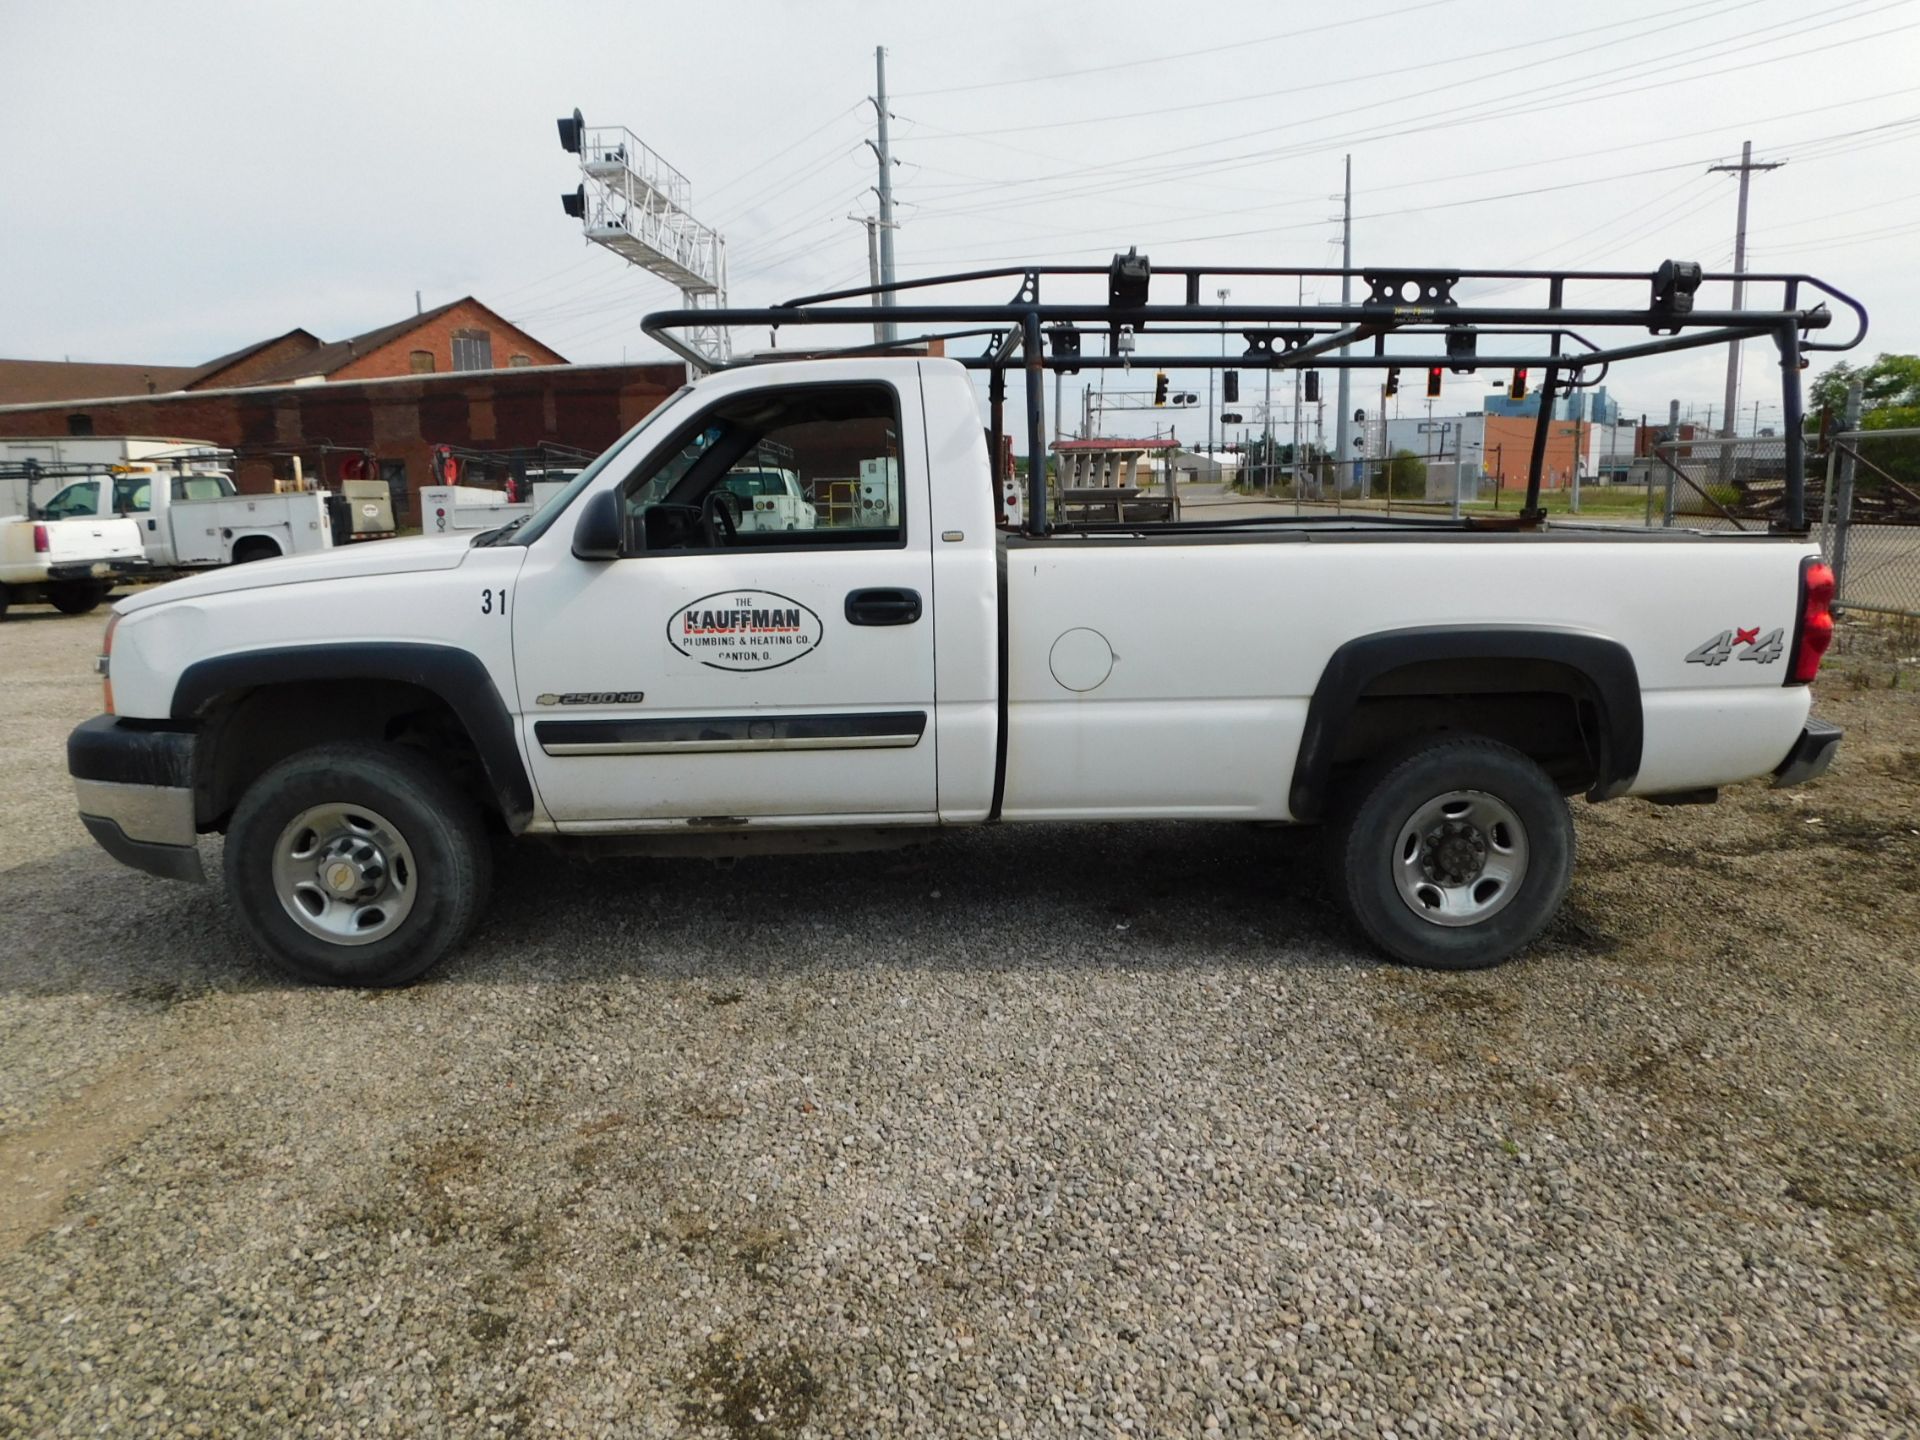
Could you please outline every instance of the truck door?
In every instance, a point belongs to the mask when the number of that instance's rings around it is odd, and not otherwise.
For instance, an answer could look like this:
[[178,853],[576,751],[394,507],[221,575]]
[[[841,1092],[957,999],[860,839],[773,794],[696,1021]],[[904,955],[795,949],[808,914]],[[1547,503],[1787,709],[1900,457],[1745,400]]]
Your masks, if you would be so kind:
[[[511,619],[525,745],[542,801],[564,829],[653,820],[777,818],[931,820],[936,812],[931,534],[918,370],[902,364],[898,384],[868,381],[754,387],[748,375],[675,427],[617,487],[627,538],[619,559],[583,560],[571,554],[580,501],[532,547]],[[894,485],[892,515],[875,522],[850,512],[805,530],[757,530],[745,524],[730,475],[788,469],[809,494],[858,477],[873,460],[885,460]]]

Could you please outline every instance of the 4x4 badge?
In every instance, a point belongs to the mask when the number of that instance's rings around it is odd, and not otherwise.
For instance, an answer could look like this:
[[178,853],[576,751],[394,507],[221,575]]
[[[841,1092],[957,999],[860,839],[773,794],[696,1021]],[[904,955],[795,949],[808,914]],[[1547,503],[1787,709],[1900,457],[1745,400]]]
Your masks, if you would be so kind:
[[1762,634],[1758,627],[1724,630],[1686,655],[1685,662],[1717,666],[1734,657],[1733,652],[1737,647],[1746,647],[1737,659],[1768,664],[1780,658],[1783,652],[1783,629],[1776,628]]

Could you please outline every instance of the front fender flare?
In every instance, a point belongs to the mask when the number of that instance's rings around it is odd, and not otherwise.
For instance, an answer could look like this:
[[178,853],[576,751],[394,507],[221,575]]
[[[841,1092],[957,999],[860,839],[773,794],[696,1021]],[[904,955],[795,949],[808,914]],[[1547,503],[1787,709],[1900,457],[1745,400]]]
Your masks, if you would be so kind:
[[470,652],[453,647],[414,642],[351,642],[243,651],[196,661],[181,673],[169,709],[175,721],[197,720],[218,697],[264,686],[305,681],[387,680],[414,685],[435,695],[449,705],[468,730],[509,831],[518,835],[530,825],[535,812],[534,792],[516,741],[514,721],[483,662]]

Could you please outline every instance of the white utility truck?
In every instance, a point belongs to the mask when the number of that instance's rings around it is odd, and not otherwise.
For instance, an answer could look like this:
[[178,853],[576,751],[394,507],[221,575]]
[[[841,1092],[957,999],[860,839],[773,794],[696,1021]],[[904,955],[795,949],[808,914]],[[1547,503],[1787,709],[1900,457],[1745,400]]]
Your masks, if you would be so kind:
[[733,517],[738,530],[748,533],[776,531],[812,530],[818,522],[817,512],[795,474],[782,466],[735,465],[722,481],[722,488],[736,500]]
[[179,473],[152,463],[140,462],[69,482],[46,503],[41,512],[50,519],[126,517],[139,525],[147,561],[160,573],[190,571],[329,549],[333,542],[327,495],[316,490],[274,495],[239,495],[225,473]]
[[[237,910],[266,955],[299,977],[357,986],[405,983],[459,944],[485,906],[493,833],[705,854],[870,842],[957,825],[1129,820],[1328,824],[1332,890],[1364,935],[1398,961],[1454,969],[1494,964],[1533,940],[1561,904],[1574,856],[1568,795],[1699,803],[1749,777],[1798,784],[1826,770],[1841,732],[1810,717],[1812,681],[1831,633],[1832,577],[1804,532],[1798,358],[1831,318],[1824,307],[1793,303],[1737,311],[1693,307],[1693,290],[1732,279],[1662,266],[1645,306],[1582,310],[1563,286],[1620,282],[1620,274],[1540,276],[1550,303],[1456,304],[1457,272],[1357,273],[1372,295],[1349,308],[1292,304],[1299,272],[1184,270],[1186,303],[1149,304],[1139,257],[1118,257],[1106,301],[1040,304],[1032,277],[1009,305],[929,305],[916,287],[891,312],[901,326],[947,324],[998,337],[981,363],[1026,369],[1028,453],[1044,454],[1046,368],[1207,366],[1216,323],[1247,335],[1252,364],[1329,365],[1350,345],[1353,363],[1543,368],[1542,407],[1616,358],[1755,333],[1781,346],[1790,458],[1777,533],[1717,535],[1548,524],[1536,504],[1492,520],[1366,516],[1050,526],[1045,465],[1036,465],[1022,533],[999,529],[1005,480],[961,361],[866,355],[748,364],[710,373],[668,399],[528,520],[488,532],[425,537],[200,575],[121,601],[105,634],[106,711],[69,738],[81,819],[110,854],[159,876],[201,878],[197,835],[224,831],[225,878]],[[761,444],[784,445],[800,482],[852,473],[892,482],[888,504],[802,530],[750,531],[736,521],[728,479]],[[648,319],[649,333],[673,346],[679,326],[857,323],[864,301],[759,311],[681,311]],[[1196,297],[1230,275],[1236,298],[1270,276],[1286,303],[1203,307]],[[1039,344],[1048,327],[1083,326],[1071,351]],[[1158,330],[1204,342],[1145,358]],[[1638,331],[1616,346],[1566,338],[1611,327]],[[1791,276],[1788,301],[1844,295]],[[1087,272],[1043,272],[1050,292]]]

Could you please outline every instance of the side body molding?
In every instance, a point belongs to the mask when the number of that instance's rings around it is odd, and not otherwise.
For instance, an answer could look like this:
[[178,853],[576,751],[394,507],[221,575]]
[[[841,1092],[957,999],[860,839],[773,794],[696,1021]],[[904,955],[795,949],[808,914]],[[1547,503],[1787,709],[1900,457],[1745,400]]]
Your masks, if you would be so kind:
[[407,683],[428,691],[447,703],[467,727],[509,830],[518,835],[533,819],[535,804],[532,786],[518,748],[513,720],[484,664],[472,653],[453,647],[411,642],[358,642],[252,650],[200,660],[187,667],[176,685],[170,708],[174,720],[194,720],[218,697],[239,690],[293,682],[380,680]]
[[1341,731],[1370,685],[1391,672],[1418,663],[1510,660],[1546,662],[1567,667],[1579,676],[1585,695],[1601,716],[1597,778],[1588,796],[1598,801],[1625,793],[1640,769],[1644,729],[1638,672],[1629,650],[1616,641],[1591,633],[1523,625],[1413,627],[1359,637],[1340,646],[1329,659],[1311,699],[1290,789],[1290,809],[1297,820],[1319,819],[1325,812],[1333,760]]

